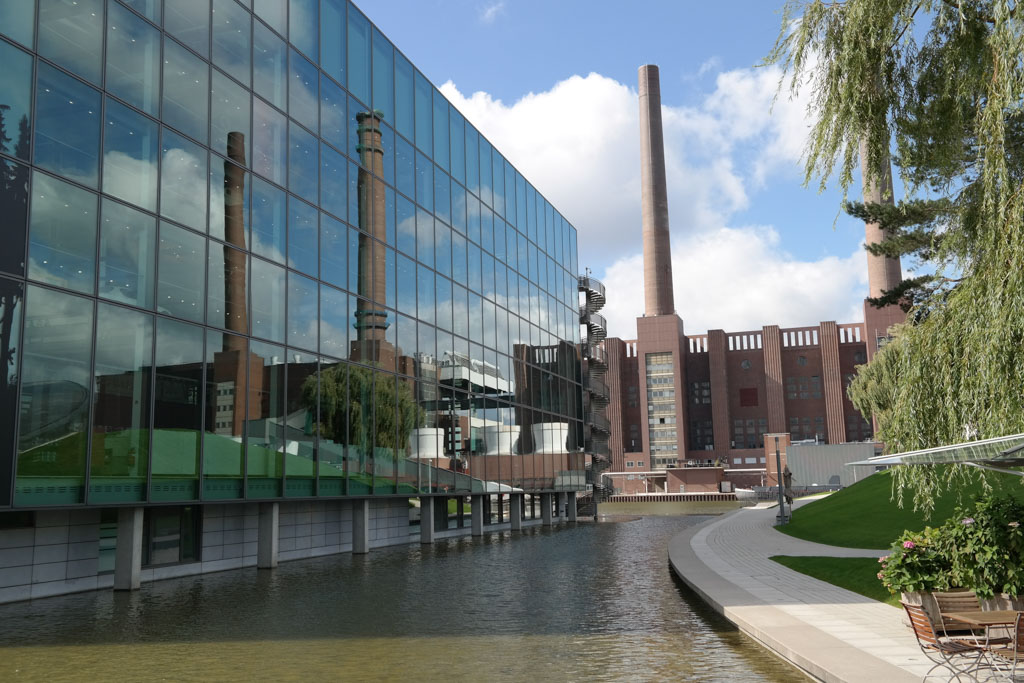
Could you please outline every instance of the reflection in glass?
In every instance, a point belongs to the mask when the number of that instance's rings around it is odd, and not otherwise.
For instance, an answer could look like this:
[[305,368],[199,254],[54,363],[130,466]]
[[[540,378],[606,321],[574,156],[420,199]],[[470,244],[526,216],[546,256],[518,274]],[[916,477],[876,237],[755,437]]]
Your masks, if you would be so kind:
[[90,367],[93,329],[93,303],[86,299],[29,285],[25,305],[26,314],[22,370],[15,505],[75,504],[84,502],[84,484],[91,381]]
[[285,405],[285,350],[281,347],[253,340],[250,345],[249,391],[252,398],[248,405],[248,417],[245,428],[247,460],[247,497],[252,498],[280,497],[286,422]]
[[451,166],[451,175],[460,183],[466,183],[465,143],[465,125],[464,118],[453,106],[449,105],[450,124]]
[[347,116],[346,107],[347,97],[342,89],[325,76],[320,77],[320,137],[338,149],[344,150],[347,139]]
[[36,103],[36,128],[34,156],[37,165],[92,187],[96,187],[98,178],[98,168],[100,121],[100,97],[97,91],[45,64],[40,64],[38,70],[38,81]]
[[41,173],[34,171],[29,236],[29,277],[37,280],[91,294],[94,289],[97,204],[96,195]]
[[433,201],[434,193],[434,166],[428,157],[421,153],[417,153],[416,160],[416,202],[431,212],[434,207]]
[[[253,90],[281,110],[286,109],[287,75],[287,50],[285,42],[259,22],[255,22],[253,37]],[[277,6],[286,6],[278,0],[263,0]]]
[[312,202],[316,201],[318,197],[318,180],[319,174],[318,143],[315,137],[292,122],[289,126],[288,187],[293,192]]
[[398,132],[409,140],[413,140],[415,135],[414,98],[414,87],[415,79],[413,67],[401,54],[396,52],[395,57],[395,109],[394,124]]
[[[29,156],[31,125],[31,91],[33,58],[28,54],[5,42],[0,41],[0,64],[4,65],[0,73],[0,127],[6,135],[0,136],[0,152],[10,154],[27,161]],[[2,25],[2,14],[0,14],[0,25]]]
[[288,265],[293,268],[315,277],[317,275],[318,257],[317,243],[318,235],[317,221],[318,211],[310,205],[289,196],[288,253]]
[[25,248],[27,233],[29,167],[24,165],[0,158],[0,216],[4,216],[4,234],[5,246],[0,252],[0,270],[23,276],[25,267]]
[[30,48],[33,46],[35,7],[35,0],[2,0],[0,4],[0,32]]
[[252,261],[251,304],[251,315],[252,335],[283,343],[285,338],[285,273],[284,269],[254,257]]
[[450,225],[452,221],[451,214],[451,184],[449,176],[438,168],[434,175],[434,209],[435,215],[446,223]]
[[321,213],[320,222],[320,279],[340,287],[347,287],[347,259],[348,227],[339,221],[327,215]]
[[258,178],[254,178],[252,184],[252,229],[251,246],[252,252],[281,263],[285,262],[286,214],[286,193]]
[[192,142],[165,129],[163,134],[160,207],[161,214],[165,217],[204,232],[206,228],[207,206],[207,153],[204,149]]
[[434,260],[435,268],[440,274],[450,277],[452,274],[452,262],[451,241],[452,233],[451,229],[439,221],[435,221],[434,226],[434,239],[433,237],[435,258]]
[[206,240],[201,236],[163,221],[160,226],[160,238],[158,258],[157,311],[201,323],[204,315],[205,289],[204,265],[206,261]]
[[151,211],[156,211],[158,167],[158,127],[156,123],[131,109],[108,98],[106,110],[106,125],[104,135],[104,159],[102,188],[104,192]]
[[373,109],[382,113],[384,119],[394,121],[394,70],[393,47],[380,31],[374,28],[372,37],[373,59]]
[[202,143],[207,143],[207,112],[209,85],[209,66],[173,41],[164,39],[163,91],[163,122]]
[[415,143],[418,148],[429,156],[433,154],[432,137],[433,133],[432,120],[432,100],[433,88],[430,83],[418,70],[415,74]]
[[106,304],[99,304],[97,318],[94,407],[92,433],[89,502],[128,502],[145,500],[150,438],[150,399],[153,321],[150,315]]
[[318,21],[317,10],[318,0],[289,0],[289,31],[288,35],[289,41],[304,53],[315,60],[318,55]]
[[[211,147],[221,155],[230,158],[244,166],[247,158],[250,122],[250,93],[214,69],[211,85]],[[233,140],[232,133],[241,137]],[[238,149],[233,149],[236,144]]]
[[208,276],[208,291],[207,324],[227,329],[240,334],[248,334],[247,299],[246,254],[242,251],[225,244],[210,241],[209,245]]
[[72,72],[97,84],[101,81],[101,66],[103,35],[103,0],[40,0],[39,11],[39,41],[38,50],[40,54]]
[[399,137],[395,144],[395,176],[398,190],[410,198],[415,197],[416,183],[416,158],[413,146]]
[[232,0],[213,0],[213,62],[237,80],[246,85],[250,83],[250,45],[251,15]]
[[220,332],[208,331],[205,358],[205,402],[203,469],[203,497],[207,499],[234,499],[242,497],[243,453],[243,427],[246,415],[246,401],[248,392],[247,371],[248,346],[245,338]]
[[479,143],[479,171],[480,177],[479,184],[480,190],[478,194],[483,203],[488,207],[492,206],[493,198],[492,187],[493,189],[492,174],[492,147],[481,135],[477,139]]
[[[214,157],[210,172],[209,190],[210,194],[209,229],[210,235],[244,249],[247,242],[247,220],[250,209],[249,195],[245,169],[229,161]],[[245,158],[238,149],[239,154],[232,154],[232,157],[244,162]],[[241,143],[241,134],[236,134]]]
[[[411,316],[416,316],[416,264],[410,259],[400,254],[397,258],[397,306],[398,310]],[[415,350],[415,346],[407,350],[410,354]]]
[[127,5],[133,8],[141,14],[155,23],[159,23],[161,14],[162,0],[121,0]]
[[320,285],[320,349],[322,353],[340,356],[349,356],[349,337],[348,294],[325,285]]
[[370,23],[360,11],[350,4],[348,15],[348,56],[347,71],[348,81],[347,85],[349,92],[364,103],[370,102],[370,90],[371,76],[370,69],[371,61],[370,56],[371,46]]
[[448,113],[449,105],[447,101],[439,91],[433,90],[433,139],[434,161],[445,171],[449,171],[449,130]]
[[417,310],[419,320],[430,323],[433,323],[435,319],[435,307],[434,274],[430,269],[421,265],[417,267],[417,299],[418,303]]
[[480,196],[480,171],[479,148],[479,135],[472,125],[466,123],[465,130],[466,185],[469,191]]
[[287,12],[288,8],[287,3],[281,0],[253,0],[253,12],[262,19],[272,28],[283,36],[287,34]]
[[339,83],[345,84],[346,37],[346,24],[345,20],[347,4],[346,0],[321,0],[320,29],[321,33],[320,46],[320,67]]
[[7,278],[0,278],[0,422],[0,505],[11,505],[10,494],[12,481],[16,407],[17,407],[17,374],[21,353],[20,335],[24,284]]
[[317,405],[317,361],[314,355],[294,352],[289,349],[287,360],[287,379],[285,415],[285,456],[286,496],[315,496],[314,484],[317,439],[315,418]]
[[210,0],[174,0],[165,7],[164,26],[167,32],[173,35],[186,45],[204,57],[208,56],[209,48],[210,22]]
[[155,243],[156,239],[156,219],[148,215],[108,199],[103,199],[100,234],[99,295],[108,299],[144,308],[151,308],[153,304]]
[[158,115],[160,84],[160,34],[158,30],[116,3],[108,3],[108,19],[106,69],[106,90],[132,105],[153,116]]
[[422,263],[433,266],[434,262],[434,219],[431,213],[418,208],[416,214],[417,259]]
[[253,170],[283,187],[286,183],[287,139],[287,124],[286,117],[258,99],[253,99]]
[[320,208],[342,218],[347,217],[347,172],[348,162],[341,154],[325,144],[321,144],[320,193]]
[[288,344],[310,350],[316,351],[319,333],[318,296],[317,285],[313,280],[301,276],[295,273],[288,272]]
[[156,402],[153,417],[152,475],[151,500],[190,500],[198,498],[198,482],[202,412],[203,331],[197,327],[158,317],[157,324],[155,371],[155,388]]
[[318,131],[318,104],[319,100],[318,85],[319,76],[316,66],[293,49],[290,60],[289,111],[290,116],[312,131]]

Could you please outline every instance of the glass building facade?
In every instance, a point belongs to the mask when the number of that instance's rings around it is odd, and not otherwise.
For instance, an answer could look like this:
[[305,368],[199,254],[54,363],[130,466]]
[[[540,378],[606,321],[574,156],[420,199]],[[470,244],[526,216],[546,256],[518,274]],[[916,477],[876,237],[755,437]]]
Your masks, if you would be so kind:
[[0,0],[0,359],[0,508],[295,499],[495,492],[585,489],[575,230],[354,5],[338,0]]

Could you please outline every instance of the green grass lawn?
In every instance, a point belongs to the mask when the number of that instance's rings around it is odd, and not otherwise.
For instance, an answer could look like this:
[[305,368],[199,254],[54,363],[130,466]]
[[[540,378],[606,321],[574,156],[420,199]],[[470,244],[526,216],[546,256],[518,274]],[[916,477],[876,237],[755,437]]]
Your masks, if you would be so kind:
[[[914,511],[910,492],[905,492],[904,507],[900,508],[891,497],[891,473],[885,471],[874,474],[855,484],[817,501],[809,503],[795,510],[790,523],[776,528],[783,533],[810,541],[844,547],[886,549],[905,530],[919,531],[926,526],[935,526],[951,516],[958,503],[957,492],[944,492],[937,500],[931,519],[926,521],[920,513]],[[1024,502],[1024,488],[1019,477],[1008,475],[993,475],[990,480],[1000,482],[995,494],[1010,493]],[[967,504],[982,491],[980,483],[974,483],[961,490],[962,501]]]
[[875,558],[857,558],[774,556],[770,559],[794,570],[862,595],[866,597],[898,607],[900,596],[891,594],[884,588],[878,579],[879,563]]

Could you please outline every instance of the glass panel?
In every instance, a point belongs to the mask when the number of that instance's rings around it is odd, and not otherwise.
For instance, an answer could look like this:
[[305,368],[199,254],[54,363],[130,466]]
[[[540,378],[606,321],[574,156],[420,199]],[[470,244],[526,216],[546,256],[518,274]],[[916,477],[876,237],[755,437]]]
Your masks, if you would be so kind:
[[[452,330],[452,282],[445,277],[435,276],[436,292],[436,324],[441,328],[448,331]],[[450,340],[446,348],[439,348],[440,352],[451,350]]]
[[466,184],[468,189],[472,192],[478,195],[480,194],[480,174],[479,151],[479,136],[476,130],[472,126],[467,124],[465,127],[466,143]]
[[318,396],[317,385],[317,362],[314,355],[294,352],[289,349],[287,359],[288,384],[286,390],[286,422],[285,473],[287,478],[285,495],[314,495],[313,481],[296,482],[295,479],[306,480],[315,476],[315,467],[317,440],[314,417],[316,413]]
[[284,392],[285,388],[285,350],[281,347],[252,340],[250,347],[249,388],[253,400],[249,401],[246,427],[247,455],[247,496],[251,498],[267,498],[280,496],[285,434]]
[[452,225],[459,233],[466,234],[467,226],[467,194],[465,189],[457,183],[451,183],[452,195]]
[[[0,40],[0,64],[4,65],[0,73],[0,152],[11,154],[27,161],[29,157],[30,136],[32,67],[33,61],[32,56]],[[0,25],[2,25],[2,14],[0,14]]]
[[232,0],[213,0],[213,62],[246,86],[250,83],[250,53],[251,15]]
[[251,243],[253,252],[281,263],[285,262],[286,213],[286,196],[285,192],[256,177],[252,184],[252,232]]
[[28,189],[29,167],[0,158],[0,216],[4,216],[4,248],[0,250],[0,270],[19,275],[23,275],[25,271],[25,250],[28,226]]
[[314,59],[318,59],[318,23],[317,10],[318,0],[289,0],[289,41],[306,55]]
[[350,4],[348,15],[348,88],[350,93],[365,103],[370,102],[370,52],[371,46],[370,23],[362,13]]
[[202,322],[204,317],[205,287],[204,265],[206,261],[206,240],[202,236],[162,221],[159,234],[157,308],[159,312],[172,315],[196,322]]
[[208,265],[208,297],[207,323],[214,326],[221,327],[240,334],[248,334],[247,303],[247,257],[244,251],[216,242],[210,242]]
[[449,105],[447,101],[439,91],[433,90],[433,159],[444,170],[449,170],[449,130],[448,113]]
[[287,34],[287,4],[281,0],[253,0],[253,12],[262,19],[272,28],[283,36]]
[[438,218],[449,224],[451,223],[451,185],[450,178],[447,174],[436,168],[434,175],[434,211]]
[[332,217],[322,214],[320,218],[320,279],[344,288],[347,284],[347,243],[348,227]]
[[[416,265],[412,260],[399,254],[397,258],[397,288],[398,292],[397,309],[412,316],[416,316]],[[415,346],[406,350],[411,354],[415,351]]]
[[416,217],[415,206],[408,200],[403,197],[399,196],[396,199],[397,243],[398,249],[410,255],[415,256],[416,234]]
[[319,99],[318,86],[319,75],[315,65],[292,49],[290,67],[289,108],[289,115],[312,131],[318,131],[318,103]]
[[158,127],[156,123],[131,109],[108,98],[106,112],[106,127],[104,137],[104,160],[102,189],[106,193],[151,211],[155,211],[157,202],[157,181]]
[[413,146],[401,138],[397,138],[395,143],[396,183],[397,189],[408,197],[415,197],[415,183],[416,179],[415,166],[415,152]]
[[149,452],[153,316],[106,304],[98,306],[96,339],[95,382],[89,502],[140,501],[145,499]]
[[355,228],[349,228],[348,233],[348,266],[347,264],[348,278],[347,289],[353,293],[358,293],[359,289],[359,272],[360,234]]
[[40,0],[39,13],[39,41],[38,50],[40,54],[72,72],[98,84],[101,79],[101,67],[103,36],[103,0]]
[[155,23],[159,23],[161,14],[162,0],[121,0],[127,5],[133,8],[141,14]]
[[417,153],[416,160],[416,199],[417,203],[424,207],[429,211],[433,211],[434,181],[434,166],[428,157],[421,153]]
[[327,78],[321,75],[320,82],[320,136],[326,141],[338,148],[344,150],[347,138],[346,96],[343,90]]
[[37,280],[87,293],[94,292],[97,203],[96,195],[41,173],[34,171],[30,220],[29,277]]
[[321,198],[320,204],[321,208],[343,218],[347,216],[347,170],[348,162],[343,156],[327,145],[321,144],[321,166],[320,170]]
[[318,256],[317,244],[318,234],[317,219],[318,213],[315,208],[294,198],[289,197],[288,252],[288,266],[313,276],[317,276]]
[[286,144],[287,128],[286,117],[258,99],[253,99],[253,170],[282,186],[286,183],[287,142]]
[[433,154],[432,143],[432,99],[433,89],[428,80],[417,71],[415,77],[415,112],[416,116],[415,131],[415,145],[429,156]]
[[0,364],[0,505],[9,505],[14,458],[15,420],[17,403],[17,377],[21,352],[20,336],[22,309],[21,302],[24,296],[24,284],[4,278],[0,278],[0,359],[4,359]]
[[374,28],[373,33],[373,109],[381,113],[384,120],[394,121],[394,50],[391,44],[380,31]]
[[251,97],[249,92],[216,70],[213,70],[211,86],[211,147],[221,155],[230,158],[243,166],[247,165],[251,107]]
[[421,209],[417,209],[417,217],[416,221],[417,233],[417,259],[423,263],[432,266],[434,262],[434,219],[431,214]]
[[204,57],[208,57],[209,51],[210,23],[210,0],[174,0],[166,5],[165,9],[164,24],[166,31],[172,35]]
[[450,277],[452,269],[451,242],[451,230],[439,221],[435,221],[434,232],[435,269],[440,273]]
[[396,254],[394,250],[389,247],[383,247],[378,244],[377,249],[385,249],[385,257],[384,262],[386,286],[386,306],[393,309],[397,307],[396,278]]
[[454,178],[460,182],[466,182],[465,149],[465,134],[464,130],[465,126],[463,117],[452,105],[449,109],[450,119],[451,168],[451,173]]
[[285,336],[285,273],[284,269],[253,257],[252,262],[252,272],[251,323],[253,336],[257,336],[283,343]]
[[40,64],[38,70],[38,82],[36,104],[36,137],[34,155],[36,164],[40,166],[92,187],[96,187],[98,179],[100,97],[97,91],[45,64]]
[[435,307],[434,274],[430,269],[423,266],[418,266],[417,271],[417,299],[418,303],[417,310],[419,320],[424,322],[433,323],[435,319]]
[[35,7],[35,0],[0,0],[0,32],[30,48],[33,46]]
[[159,31],[116,3],[108,3],[108,21],[106,67],[106,90],[154,117],[158,115],[160,84],[159,80],[160,66],[160,36]]
[[491,159],[492,161],[492,180],[493,200],[492,207],[496,215],[500,217],[505,217],[505,210],[504,161],[502,156],[497,151],[492,149]]
[[489,143],[481,136],[479,139],[479,171],[480,177],[479,184],[480,190],[478,193],[479,197],[486,206],[492,206],[493,196],[492,168],[491,159],[491,155],[492,149]]
[[210,191],[209,234],[241,248],[246,248],[250,203],[245,169],[228,161],[214,157],[214,162],[210,169]]
[[207,185],[207,152],[196,144],[165,129],[163,136],[162,154],[163,158],[160,205],[163,216],[202,231],[206,231],[207,201],[206,195]]
[[[286,43],[259,22],[255,22],[253,37],[253,87],[256,92],[282,110],[286,108],[287,76],[287,52]],[[266,0],[277,5],[280,0]]]
[[318,193],[319,162],[318,155],[319,146],[315,137],[293,123],[289,123],[289,132],[290,152],[288,157],[289,177],[289,189],[304,198],[312,202],[317,201]]
[[207,117],[209,85],[209,69],[208,65],[172,41],[164,40],[163,98],[163,121],[196,140],[205,143],[207,139]]
[[323,70],[341,84],[345,84],[346,36],[345,14],[347,4],[346,0],[321,0],[320,30],[321,34],[320,44],[321,50],[320,65]]
[[320,348],[321,352],[339,356],[349,356],[349,350],[348,295],[341,291],[321,284],[320,291]]
[[104,298],[145,308],[151,308],[153,304],[156,219],[152,217],[113,201],[104,198],[102,208],[100,240],[99,295]]
[[22,384],[15,497],[15,505],[75,504],[83,502],[91,380],[90,369],[93,329],[93,303],[85,299],[29,285],[27,295],[23,361],[21,373]]
[[348,418],[350,411],[348,380],[348,366],[344,363],[324,359],[321,363],[316,383],[309,377],[303,385],[303,400],[306,405],[312,405],[318,400],[314,422],[319,438],[319,495],[341,495],[346,492],[344,484],[346,453],[348,440]]
[[316,350],[319,336],[318,323],[318,298],[317,285],[313,280],[288,272],[288,344],[311,350]]
[[414,85],[415,79],[413,67],[402,55],[396,52],[395,57],[395,127],[406,139],[413,140],[415,135],[414,96]]
[[248,390],[247,367],[248,350],[245,338],[219,332],[207,331],[207,342],[205,354],[205,412],[203,450],[203,497],[210,499],[233,499],[242,497],[243,451],[243,428]]

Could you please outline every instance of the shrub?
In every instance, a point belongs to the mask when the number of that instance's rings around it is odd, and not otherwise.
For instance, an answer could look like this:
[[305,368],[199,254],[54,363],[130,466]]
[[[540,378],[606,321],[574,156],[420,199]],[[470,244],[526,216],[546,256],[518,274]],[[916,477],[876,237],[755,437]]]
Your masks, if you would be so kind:
[[944,590],[950,586],[951,564],[943,551],[943,545],[940,541],[940,529],[926,527],[922,532],[904,532],[893,545],[891,554],[878,560],[882,566],[877,576],[891,593]]

